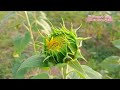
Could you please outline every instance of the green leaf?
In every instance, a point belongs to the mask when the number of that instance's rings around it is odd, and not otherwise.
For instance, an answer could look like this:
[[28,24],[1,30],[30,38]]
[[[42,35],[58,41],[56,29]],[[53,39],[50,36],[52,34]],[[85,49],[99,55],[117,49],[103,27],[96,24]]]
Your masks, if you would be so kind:
[[102,75],[99,73],[95,71],[91,68],[90,67],[85,65],[81,65],[84,70],[91,80],[92,79],[102,79]]
[[44,56],[35,55],[31,57],[24,61],[21,65],[18,70],[28,67],[46,67],[47,65],[44,61],[43,63],[44,57]]
[[119,49],[120,49],[120,39],[118,40],[116,40],[112,41],[113,45]]
[[27,68],[26,68],[24,69],[23,69],[19,72],[17,72],[14,78],[17,79],[24,79],[24,75],[26,74],[27,70]]
[[34,76],[30,79],[49,79],[49,75],[46,73],[43,73],[39,74],[35,76]]
[[[67,76],[73,79],[83,78],[88,79],[101,79],[102,77],[103,76],[99,73],[95,71],[91,68],[85,65],[80,65],[80,63],[76,60],[73,61],[71,60],[68,65],[72,67],[73,69],[73,70],[69,72],[69,76]],[[71,63],[71,61],[72,61],[72,62]]]
[[82,75],[82,78],[89,78],[82,67],[80,63],[76,60],[72,60],[68,62],[68,65],[79,72],[80,78]]
[[111,72],[113,72],[120,71],[120,57],[118,56],[111,56],[107,58],[100,64],[102,68],[107,70]]
[[28,32],[26,32],[25,37],[21,37],[20,35],[16,37],[14,41],[13,42],[16,53],[21,54],[21,52],[25,49],[29,42],[31,37],[30,38],[30,33]]
[[21,70],[28,68],[37,67],[41,67],[39,68],[46,67],[49,65],[45,62],[43,62],[44,58],[44,56],[36,55],[33,56],[24,61],[20,66],[17,71],[17,73],[21,72]]
[[13,77],[17,79],[21,79],[24,78],[24,74],[26,73],[26,69],[22,70],[21,72],[17,73],[17,71],[22,62],[20,60],[16,60],[18,61],[14,62],[14,67],[13,65],[12,71]]

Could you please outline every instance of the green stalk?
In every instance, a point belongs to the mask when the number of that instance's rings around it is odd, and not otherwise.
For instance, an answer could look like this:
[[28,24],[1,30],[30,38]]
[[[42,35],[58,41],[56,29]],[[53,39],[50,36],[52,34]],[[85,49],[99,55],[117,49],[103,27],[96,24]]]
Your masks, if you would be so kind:
[[62,79],[64,79],[63,68],[62,66],[61,69],[61,73],[62,77],[61,75]]
[[63,67],[63,71],[64,79],[67,79],[66,75],[67,77],[67,65]]
[[27,12],[28,11],[24,11],[25,13],[28,25],[29,30],[28,28],[28,30],[30,33],[33,45],[34,52],[36,53],[35,43],[32,30],[31,27],[31,26]]
[[61,71],[62,79],[67,79],[66,76],[67,76],[66,72],[67,74],[67,65],[62,67],[61,66]]

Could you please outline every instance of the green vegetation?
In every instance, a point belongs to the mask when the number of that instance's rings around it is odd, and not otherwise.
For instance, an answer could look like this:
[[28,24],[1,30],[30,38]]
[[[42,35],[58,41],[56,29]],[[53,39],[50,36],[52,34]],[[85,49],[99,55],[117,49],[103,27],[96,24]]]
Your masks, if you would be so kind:
[[[102,78],[106,78],[110,79],[115,78],[120,78],[120,24],[120,12],[118,11],[48,11],[38,12],[34,11],[30,12],[16,11],[18,12],[6,11],[1,11],[0,14],[0,78],[6,79],[17,78],[33,78],[31,79],[38,78],[60,78],[61,72],[57,71],[57,75],[53,75],[52,69],[52,64],[50,64],[50,68],[47,67],[42,69],[40,67],[44,66],[45,62],[44,64],[40,64],[39,60],[40,58],[44,58],[41,53],[42,53],[44,49],[43,45],[44,41],[43,37],[45,37],[50,34],[52,34],[48,32],[51,30],[51,26],[50,21],[52,25],[56,27],[57,29],[61,27],[60,23],[63,23],[62,19],[64,20],[64,24],[68,30],[71,30],[71,25],[75,29],[77,29],[80,25],[80,28],[76,31],[77,35],[77,37],[83,37],[81,38],[92,37],[90,38],[82,41],[81,45],[80,50],[84,58],[78,58],[78,60],[81,64],[76,68],[77,64],[75,66],[69,62],[69,65],[71,65],[67,67],[71,70],[75,69],[77,73],[73,72],[70,73],[68,78],[79,78],[84,77],[84,74],[80,74],[81,70],[79,69],[82,67],[87,75],[89,75],[89,78],[99,78],[100,73],[102,76]],[[113,20],[111,23],[94,21],[95,22],[86,22],[86,17],[87,19],[88,15],[92,15],[103,16],[109,15],[111,16]],[[65,65],[58,64],[58,66],[53,66],[59,70],[59,67],[63,67]],[[19,71],[21,72],[16,73],[20,67],[25,68],[27,68],[26,69]],[[51,40],[54,35],[51,35],[48,40]],[[73,51],[73,52],[77,50],[73,47],[71,47]],[[48,76],[48,72],[52,72],[51,76]],[[52,55],[47,53],[48,57]],[[62,36],[59,40],[63,40]],[[44,59],[43,60],[47,61],[48,58]],[[66,45],[62,45],[63,48]],[[37,56],[35,55],[40,55],[41,57]],[[66,36],[69,36],[73,38],[73,37],[69,35]],[[60,48],[56,48],[57,50]],[[69,52],[71,51],[66,51]],[[78,62],[73,62],[76,63]],[[98,77],[95,76],[97,75]]]

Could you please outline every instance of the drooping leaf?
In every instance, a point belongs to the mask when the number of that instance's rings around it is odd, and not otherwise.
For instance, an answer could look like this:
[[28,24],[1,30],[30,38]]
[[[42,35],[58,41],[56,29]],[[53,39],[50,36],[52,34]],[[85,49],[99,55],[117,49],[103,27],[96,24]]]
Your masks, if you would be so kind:
[[91,80],[92,79],[102,79],[102,75],[98,72],[94,70],[88,66],[84,65],[81,65],[84,70]]
[[83,76],[82,78],[89,78],[87,74],[85,72],[80,63],[76,60],[72,60],[68,62],[68,65],[79,72],[80,73],[80,77]]
[[73,60],[70,64],[69,62],[69,67],[70,65],[73,69],[70,71],[69,78],[74,79],[79,79],[83,78],[88,79],[102,79],[102,75],[98,72],[95,71],[91,68],[85,65],[80,65],[78,61],[76,59],[73,63]]
[[118,56],[111,56],[109,57],[104,60],[102,60],[104,61],[100,64],[102,68],[107,70],[111,72],[113,72],[120,71],[120,57]]
[[67,65],[66,76],[67,79],[85,79],[86,78],[83,73],[78,70],[74,68],[69,65]]

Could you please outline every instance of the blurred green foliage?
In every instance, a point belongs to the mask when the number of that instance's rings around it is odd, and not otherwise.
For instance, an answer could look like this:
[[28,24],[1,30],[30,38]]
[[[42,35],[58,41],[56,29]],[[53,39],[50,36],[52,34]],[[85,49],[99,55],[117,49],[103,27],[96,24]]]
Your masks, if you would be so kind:
[[[67,28],[70,28],[71,23],[73,24],[74,28],[76,28],[81,25],[82,25],[80,29],[77,31],[78,35],[78,36],[85,37],[91,37],[91,39],[89,40],[83,41],[83,46],[81,49],[83,53],[83,55],[87,60],[88,62],[84,64],[86,64],[93,68],[93,69],[98,71],[103,74],[104,78],[119,78],[118,72],[113,72],[109,73],[106,71],[99,65],[102,61],[111,56],[120,56],[120,50],[113,45],[112,42],[113,41],[119,39],[120,39],[120,11],[44,11],[43,14],[46,14],[47,18],[52,22],[54,26],[59,26],[60,24],[58,23],[62,23],[62,19],[60,18],[63,18],[65,22]],[[12,78],[11,72],[12,74],[11,67],[11,61],[14,61],[13,54],[14,53],[13,50],[14,50],[12,41],[17,34],[24,35],[25,33],[25,27],[22,26],[23,22],[25,22],[24,17],[21,20],[20,18],[23,13],[22,11],[17,12],[9,11],[1,11],[0,14],[0,78]],[[88,15],[95,15],[102,16],[109,15],[113,18],[113,22],[109,23],[103,22],[89,22],[91,23],[86,22],[86,17],[87,19]],[[34,50],[31,50],[30,46],[24,51],[26,55],[22,55],[28,57],[31,53]],[[41,12],[35,12],[37,13],[31,12],[29,12],[31,16],[31,21],[33,20],[32,15],[36,14],[36,18],[37,16],[40,21],[39,13]],[[31,27],[35,30],[42,27]],[[41,39],[38,37],[36,37],[36,39]],[[34,35],[36,36],[36,32]],[[36,42],[36,43],[40,44],[37,42]]]

